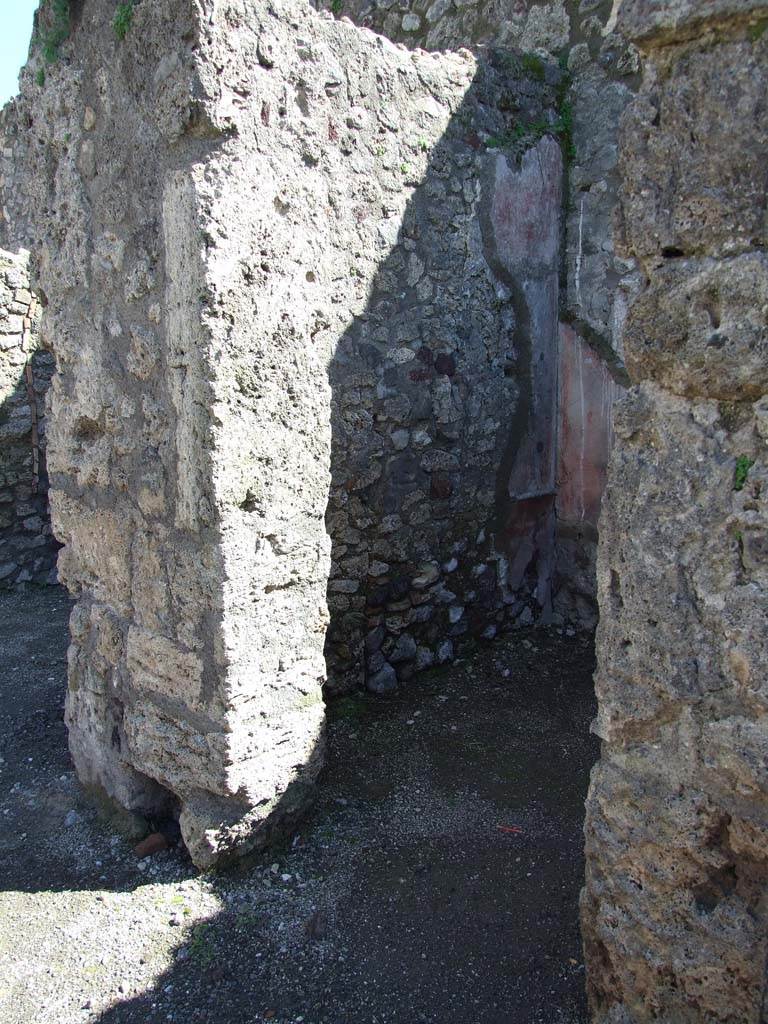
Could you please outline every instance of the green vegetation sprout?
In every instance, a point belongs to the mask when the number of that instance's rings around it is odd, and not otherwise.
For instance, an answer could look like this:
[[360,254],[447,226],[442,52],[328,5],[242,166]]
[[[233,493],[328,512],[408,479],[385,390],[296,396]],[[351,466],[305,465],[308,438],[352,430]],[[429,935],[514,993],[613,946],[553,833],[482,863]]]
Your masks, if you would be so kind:
[[520,64],[523,70],[532,77],[542,81],[545,79],[546,71],[545,63],[542,58],[535,54],[531,53],[523,53],[520,59]]
[[738,491],[743,490],[747,480],[749,472],[753,465],[755,460],[743,455],[737,458],[734,476],[734,483],[733,490]]
[[[70,0],[50,0],[44,20],[44,25],[40,33],[41,51],[46,64],[53,64],[58,60],[61,46],[70,34]],[[38,82],[40,85],[40,76],[38,72]]]
[[133,2],[120,3],[113,18],[113,29],[117,37],[120,41],[124,40],[131,27],[133,19]]
[[209,966],[213,961],[215,957],[215,949],[213,932],[211,925],[206,922],[195,927],[192,932],[192,936],[189,945],[189,952],[191,957],[201,966]]
[[[563,69],[561,62],[561,78],[557,93],[556,118],[551,122],[544,118],[534,121],[518,123],[509,131],[501,135],[489,137],[486,144],[490,149],[504,148],[523,141],[526,146],[534,144],[543,137],[548,135],[560,140],[566,167],[575,159],[575,148],[573,140],[573,108],[567,97],[571,81],[570,73]],[[520,66],[532,77],[544,77],[545,65],[542,59],[534,54],[524,54],[520,59]]]

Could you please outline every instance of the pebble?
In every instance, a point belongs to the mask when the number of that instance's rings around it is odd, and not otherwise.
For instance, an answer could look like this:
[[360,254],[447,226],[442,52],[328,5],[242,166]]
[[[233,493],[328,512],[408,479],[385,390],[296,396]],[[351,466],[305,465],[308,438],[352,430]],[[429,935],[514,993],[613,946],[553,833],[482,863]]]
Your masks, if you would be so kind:
[[156,832],[149,835],[134,847],[134,851],[137,857],[141,859],[148,857],[167,849],[169,844],[165,836],[162,833]]

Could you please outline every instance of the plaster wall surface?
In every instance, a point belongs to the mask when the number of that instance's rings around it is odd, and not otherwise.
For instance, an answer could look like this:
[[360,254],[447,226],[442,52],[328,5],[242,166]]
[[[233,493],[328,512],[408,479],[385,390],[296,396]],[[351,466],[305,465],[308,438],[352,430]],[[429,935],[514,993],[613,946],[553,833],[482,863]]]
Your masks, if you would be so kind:
[[617,407],[614,446],[600,524],[597,731],[603,741],[602,758],[593,774],[587,808],[587,883],[583,895],[582,918],[592,1008],[596,1022],[759,1022],[765,1019],[768,918],[768,820],[766,680],[766,394],[767,374],[765,153],[768,136],[765,101],[767,60],[766,4],[730,3],[697,5],[627,2],[618,11],[618,27],[639,40],[648,58],[641,92],[623,116],[619,249],[640,262],[647,282],[629,309],[623,333],[626,363],[635,384]]
[[567,603],[582,624],[596,624],[595,591],[598,524],[610,455],[614,441],[613,426],[614,405],[625,389],[616,380],[605,360],[569,325],[562,324],[560,330],[558,424],[558,483],[556,501],[557,533],[554,588],[560,595],[559,606]]

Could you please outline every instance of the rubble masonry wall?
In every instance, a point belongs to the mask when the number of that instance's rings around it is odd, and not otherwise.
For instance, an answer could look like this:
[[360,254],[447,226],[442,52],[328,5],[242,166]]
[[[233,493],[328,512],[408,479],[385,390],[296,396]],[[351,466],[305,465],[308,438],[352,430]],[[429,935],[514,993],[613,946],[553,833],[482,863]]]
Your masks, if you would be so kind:
[[39,346],[39,305],[29,288],[28,253],[14,254],[0,249],[0,589],[27,582],[48,583],[56,581],[55,563],[58,546],[52,535],[47,498],[45,400],[54,367],[53,355]]

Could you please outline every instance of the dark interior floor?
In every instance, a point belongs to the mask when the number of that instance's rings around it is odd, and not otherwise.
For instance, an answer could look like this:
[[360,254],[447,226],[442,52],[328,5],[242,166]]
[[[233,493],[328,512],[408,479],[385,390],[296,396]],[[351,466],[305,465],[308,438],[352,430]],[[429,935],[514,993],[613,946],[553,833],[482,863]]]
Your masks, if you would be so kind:
[[587,731],[594,712],[592,640],[551,628],[508,636],[481,649],[472,660],[421,675],[403,695],[385,702],[357,696],[337,700],[330,708],[330,749],[316,808],[292,843],[227,873],[199,876],[178,848],[139,862],[123,821],[97,813],[73,779],[62,720],[68,600],[61,590],[50,588],[0,596],[0,1022],[191,1022],[307,1024],[503,1024],[581,1024],[586,1018],[577,904],[583,873],[582,840],[583,802],[598,743]]

